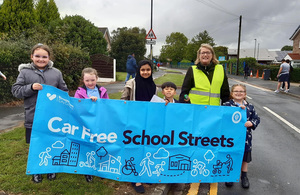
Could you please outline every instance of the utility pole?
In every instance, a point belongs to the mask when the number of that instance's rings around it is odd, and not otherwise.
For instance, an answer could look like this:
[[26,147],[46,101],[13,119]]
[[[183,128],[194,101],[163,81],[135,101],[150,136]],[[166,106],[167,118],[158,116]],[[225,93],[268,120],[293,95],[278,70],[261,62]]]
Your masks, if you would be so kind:
[[257,51],[257,61],[258,63],[259,53],[259,44],[258,42]]
[[236,75],[238,75],[239,60],[240,48],[240,44],[241,30],[242,16],[243,15],[240,15],[239,22],[239,29],[238,44],[237,59],[236,71]]

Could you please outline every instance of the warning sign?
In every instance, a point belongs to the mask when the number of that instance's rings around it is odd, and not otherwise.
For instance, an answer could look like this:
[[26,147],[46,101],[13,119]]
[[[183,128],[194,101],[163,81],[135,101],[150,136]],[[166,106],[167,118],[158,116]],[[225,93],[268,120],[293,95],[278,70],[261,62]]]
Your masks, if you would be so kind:
[[152,28],[148,33],[145,39],[156,39],[156,37]]

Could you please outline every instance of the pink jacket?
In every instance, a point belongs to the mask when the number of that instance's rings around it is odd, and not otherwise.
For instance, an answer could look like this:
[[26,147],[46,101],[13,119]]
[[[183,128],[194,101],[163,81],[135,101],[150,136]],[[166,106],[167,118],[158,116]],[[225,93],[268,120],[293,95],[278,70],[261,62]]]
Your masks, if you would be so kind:
[[[89,97],[87,95],[87,91],[86,86],[81,86],[83,87],[78,87],[74,96],[76,98],[85,99],[89,99]],[[96,86],[99,90],[100,96],[100,98],[105,99],[109,99],[109,97],[107,93],[107,91],[104,87],[96,85]]]

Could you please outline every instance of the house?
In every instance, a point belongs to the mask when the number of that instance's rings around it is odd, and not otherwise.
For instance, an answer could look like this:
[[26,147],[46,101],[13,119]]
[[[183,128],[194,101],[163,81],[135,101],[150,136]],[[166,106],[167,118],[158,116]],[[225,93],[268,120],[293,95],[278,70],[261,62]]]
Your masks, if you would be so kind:
[[102,32],[104,37],[107,42],[107,51],[110,52],[111,50],[111,41],[110,34],[107,27],[100,27],[98,28],[100,32]]
[[285,59],[289,59],[291,61],[291,65],[295,68],[300,68],[300,24],[298,27],[290,38],[293,42],[293,52],[286,55]]
[[293,68],[300,68],[300,54],[298,53],[288,53],[284,59],[289,59]]
[[[250,57],[254,58],[255,55],[255,57],[258,63],[263,64],[267,64],[280,62],[282,58],[284,58],[285,55],[286,57],[287,51],[274,51],[266,49],[257,49],[254,55],[254,50],[255,49],[240,49],[239,58],[245,58]],[[237,49],[228,49],[228,59],[238,58],[237,57]]]
[[290,38],[290,40],[294,41],[293,42],[293,53],[296,53],[300,54],[300,24],[298,27]]

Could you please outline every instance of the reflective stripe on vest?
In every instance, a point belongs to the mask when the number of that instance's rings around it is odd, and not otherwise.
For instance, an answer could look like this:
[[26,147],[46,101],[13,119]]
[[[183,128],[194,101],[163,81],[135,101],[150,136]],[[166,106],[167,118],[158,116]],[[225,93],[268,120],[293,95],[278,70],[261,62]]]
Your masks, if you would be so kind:
[[192,104],[213,105],[220,105],[220,93],[221,87],[223,83],[224,77],[224,70],[222,65],[216,65],[214,70],[212,82],[210,84],[210,82],[206,75],[202,71],[202,70],[197,69],[197,66],[192,66],[195,86],[196,87],[192,88],[189,94],[190,100]]

